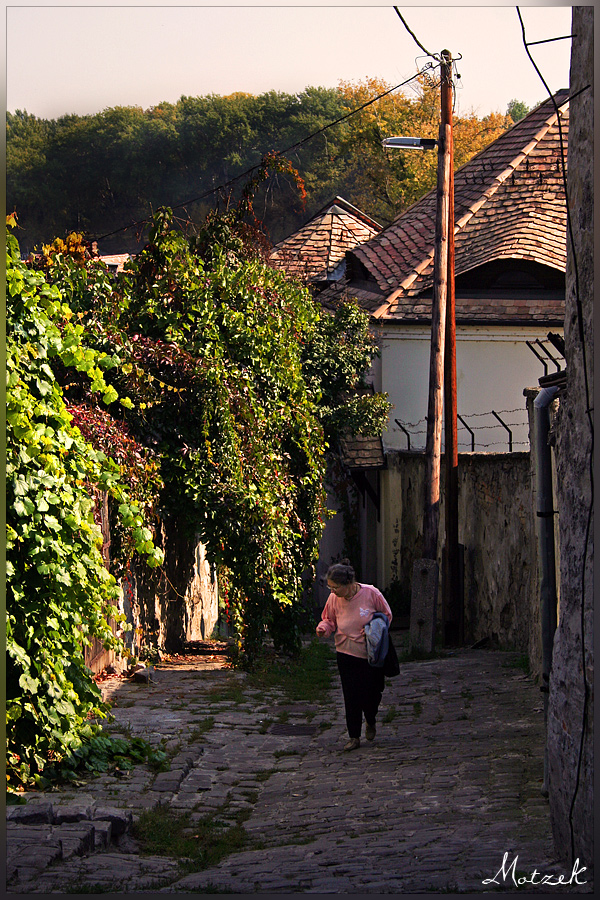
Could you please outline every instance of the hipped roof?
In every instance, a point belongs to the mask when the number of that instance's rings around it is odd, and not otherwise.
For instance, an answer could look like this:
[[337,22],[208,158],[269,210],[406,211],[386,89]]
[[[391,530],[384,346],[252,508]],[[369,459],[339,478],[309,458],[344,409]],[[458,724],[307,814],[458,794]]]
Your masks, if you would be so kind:
[[341,197],[335,197],[296,232],[276,245],[271,254],[271,262],[291,275],[313,281],[324,281],[330,276],[344,259],[347,251],[368,240],[380,230],[381,226]]

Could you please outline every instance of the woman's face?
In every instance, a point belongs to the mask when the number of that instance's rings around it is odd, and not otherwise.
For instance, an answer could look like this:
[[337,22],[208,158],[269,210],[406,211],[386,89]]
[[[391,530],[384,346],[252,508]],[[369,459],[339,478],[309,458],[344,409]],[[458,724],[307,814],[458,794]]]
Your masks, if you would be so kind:
[[346,585],[339,585],[328,579],[327,583],[330,591],[340,597],[347,599],[353,596],[355,584],[354,581]]

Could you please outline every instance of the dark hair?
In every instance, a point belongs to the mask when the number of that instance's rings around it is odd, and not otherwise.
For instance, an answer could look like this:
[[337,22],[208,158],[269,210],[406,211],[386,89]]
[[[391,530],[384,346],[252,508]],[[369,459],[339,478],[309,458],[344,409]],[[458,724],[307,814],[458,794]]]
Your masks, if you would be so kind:
[[331,565],[327,572],[327,579],[330,580],[336,584],[342,586],[350,584],[356,580],[355,571],[348,559],[343,559],[338,563]]

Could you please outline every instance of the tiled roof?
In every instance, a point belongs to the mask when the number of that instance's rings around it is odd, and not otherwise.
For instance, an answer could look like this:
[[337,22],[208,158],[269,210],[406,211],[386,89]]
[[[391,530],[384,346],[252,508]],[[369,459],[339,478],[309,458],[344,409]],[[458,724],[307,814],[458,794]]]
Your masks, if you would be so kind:
[[102,255],[99,257],[107,266],[117,272],[122,271],[125,263],[132,256],[128,253],[122,253],[124,254]]
[[[455,172],[455,272],[457,276],[496,260],[523,260],[564,272],[566,263],[566,211],[560,164],[560,132],[553,103],[547,100]],[[430,321],[432,288],[436,206],[436,191],[432,190],[373,238],[354,249],[351,254],[367,274],[355,285],[350,276],[320,296],[326,306],[345,295],[356,296],[361,304],[377,318]],[[518,291],[486,298],[479,293],[477,299],[461,296],[457,285],[456,320],[546,322],[563,322],[565,297],[532,291]],[[555,97],[560,113],[565,152],[568,132],[568,91],[560,91]]]
[[[460,296],[457,292],[455,308],[455,324],[486,324],[525,325],[562,326],[564,322],[564,295],[544,297],[533,292],[515,290],[512,296],[492,296],[476,298]],[[402,297],[394,300],[393,304],[387,305],[371,314],[380,319],[402,321],[408,323],[429,323],[431,319],[431,298],[422,298]],[[354,291],[348,290],[349,295],[354,297]]]
[[379,231],[381,226],[342,198],[338,197],[318,212],[311,220],[290,236],[276,245],[271,254],[271,262],[277,267],[283,268],[290,274],[310,281],[324,281],[335,276],[337,268],[344,269],[339,265],[344,262],[345,252],[368,240]]
[[340,440],[342,456],[347,466],[352,469],[372,469],[385,467],[385,459],[381,436],[371,437],[349,435]]
[[388,295],[379,289],[375,282],[357,282],[353,280],[350,285],[347,279],[343,279],[337,282],[332,282],[318,295],[319,303],[327,309],[334,310],[338,304],[349,296],[356,299],[361,307],[368,312],[373,313],[380,308]]

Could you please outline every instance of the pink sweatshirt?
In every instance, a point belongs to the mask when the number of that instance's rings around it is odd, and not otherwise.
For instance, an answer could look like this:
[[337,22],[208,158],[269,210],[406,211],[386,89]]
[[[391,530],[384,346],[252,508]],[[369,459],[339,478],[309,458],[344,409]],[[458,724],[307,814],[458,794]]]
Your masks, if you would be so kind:
[[392,620],[392,612],[387,602],[379,590],[371,585],[360,584],[359,589],[355,596],[349,600],[331,593],[328,598],[316,630],[319,635],[328,636],[335,632],[335,645],[336,651],[367,659],[367,652],[364,625],[368,623],[376,611],[386,613],[390,624]]

